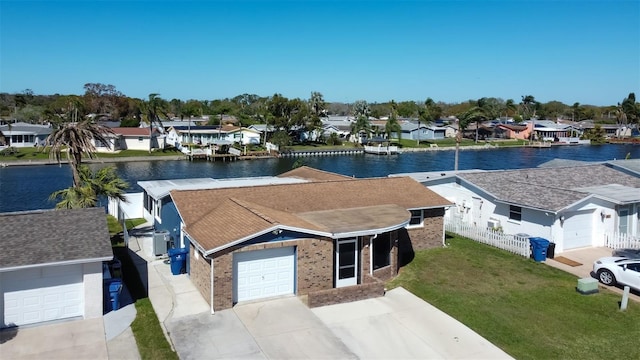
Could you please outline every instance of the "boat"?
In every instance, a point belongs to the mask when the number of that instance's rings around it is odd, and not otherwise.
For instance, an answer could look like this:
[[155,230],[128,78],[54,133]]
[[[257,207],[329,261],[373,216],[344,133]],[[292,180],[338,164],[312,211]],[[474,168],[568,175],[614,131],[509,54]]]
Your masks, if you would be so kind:
[[398,146],[392,146],[388,139],[380,138],[372,138],[367,141],[364,147],[364,151],[365,153],[381,155],[390,155],[398,153]]

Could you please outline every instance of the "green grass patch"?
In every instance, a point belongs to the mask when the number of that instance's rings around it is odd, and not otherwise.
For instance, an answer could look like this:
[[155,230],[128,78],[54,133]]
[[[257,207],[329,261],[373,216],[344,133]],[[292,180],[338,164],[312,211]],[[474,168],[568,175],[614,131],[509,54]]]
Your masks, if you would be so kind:
[[174,147],[170,149],[160,149],[162,150],[155,149],[151,152],[144,150],[122,150],[117,153],[97,153],[98,158],[111,158],[134,157],[149,157],[147,156],[156,157],[168,156],[185,155]]
[[125,247],[113,247],[114,255],[121,261],[123,280],[127,287],[134,301],[137,312],[136,318],[131,325],[132,331],[136,340],[137,346],[142,359],[178,359],[177,354],[173,351],[164,334],[156,314],[148,297],[147,289],[141,279],[135,264],[131,257],[131,251]]
[[294,151],[304,151],[315,150],[319,151],[342,150],[348,149],[355,148],[357,144],[348,141],[344,141],[341,145],[329,145],[318,143],[313,143],[295,144],[286,148]]
[[[118,221],[115,217],[111,215],[107,215],[107,221],[109,232],[111,236],[122,232],[123,228],[122,223]],[[125,220],[125,224],[128,230],[129,230],[137,226],[145,223],[147,221],[143,218],[137,218],[133,219],[129,219]]]
[[[43,151],[43,148],[31,147],[17,148],[17,152],[9,155],[0,154],[0,161],[18,161],[41,160],[47,160],[51,159],[48,150]],[[123,150],[117,153],[97,153],[97,158],[111,158],[134,157],[150,156],[155,157],[169,156],[184,155],[176,149],[172,148],[171,149],[155,150],[150,153],[144,150]],[[64,152],[61,156],[63,161],[67,161]],[[84,161],[90,158],[87,156],[83,156]]]
[[571,359],[640,358],[640,304],[631,301],[626,312],[619,311],[618,306],[621,296],[602,288],[600,293],[586,296],[576,293],[577,277],[541,263],[460,237],[451,237],[448,247],[417,252],[414,260],[400,271],[399,276],[388,284],[389,288],[401,286],[460,321],[517,359]]
[[145,298],[136,301],[135,305],[137,312],[137,316],[131,325],[136,341],[140,355],[142,360],[169,359],[178,359],[177,355],[171,348],[164,335],[155,312],[149,299]]

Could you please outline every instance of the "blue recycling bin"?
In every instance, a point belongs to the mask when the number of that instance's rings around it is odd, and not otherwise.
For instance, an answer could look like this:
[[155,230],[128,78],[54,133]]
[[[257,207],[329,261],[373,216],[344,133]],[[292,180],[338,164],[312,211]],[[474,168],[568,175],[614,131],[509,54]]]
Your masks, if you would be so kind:
[[550,242],[546,239],[537,237],[531,237],[529,239],[532,250],[533,259],[538,262],[546,260],[547,256],[547,250],[549,246]]
[[173,275],[178,275],[184,273],[186,270],[186,257],[188,253],[188,248],[176,248],[178,249],[173,248],[168,250],[168,254],[170,258],[171,271]]
[[119,280],[114,279],[109,283],[108,288],[109,293],[110,297],[111,307],[112,310],[118,310],[120,307],[120,295],[122,288],[122,282]]

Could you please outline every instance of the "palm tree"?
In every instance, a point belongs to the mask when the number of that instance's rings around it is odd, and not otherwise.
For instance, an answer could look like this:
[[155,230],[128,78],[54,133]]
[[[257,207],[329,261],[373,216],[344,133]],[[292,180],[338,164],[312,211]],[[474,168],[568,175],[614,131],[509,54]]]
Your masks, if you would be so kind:
[[391,109],[391,113],[388,120],[385,125],[385,133],[387,134],[387,138],[391,141],[391,134],[393,133],[397,134],[398,140],[401,140],[402,130],[401,126],[398,121],[397,116],[397,105],[393,99],[390,103]]
[[496,116],[496,110],[492,103],[485,98],[481,98],[476,102],[476,106],[473,107],[461,115],[460,121],[460,125],[465,128],[472,122],[476,122],[475,138],[475,142],[478,143],[479,133],[479,128],[481,123],[488,120],[494,119]]
[[[418,131],[420,131],[420,119],[421,119],[428,123],[433,122],[438,119],[439,119],[442,113],[442,108],[434,102],[431,98],[426,98],[424,105],[425,105],[424,109],[421,109],[418,122]],[[418,134],[417,146],[419,145],[420,137]]]
[[318,117],[322,117],[324,115],[326,106],[326,102],[324,100],[323,95],[319,92],[315,92],[315,91],[311,93],[311,96],[309,102],[312,114]]
[[56,204],[56,208],[80,208],[95,207],[101,197],[111,197],[126,202],[125,191],[130,185],[118,176],[114,167],[105,167],[93,173],[89,167],[85,165],[81,165],[78,170],[82,182],[80,187],[72,187],[54,192],[50,196],[50,200],[61,200]]
[[59,200],[54,208],[58,209],[73,209],[94,207],[97,202],[97,197],[90,187],[86,186],[81,187],[71,187],[54,192],[48,197],[52,201]]
[[507,99],[504,105],[505,115],[507,117],[509,117],[509,114],[513,114],[517,111],[517,107],[513,99]]
[[360,134],[364,132],[367,138],[371,132],[371,125],[368,118],[370,111],[368,103],[364,100],[359,100],[354,103],[353,108],[353,114],[356,118],[356,121],[352,124],[351,129],[351,134],[358,134],[358,143],[361,143],[361,139]]
[[167,111],[166,113],[167,103],[156,92],[149,95],[148,101],[141,101],[139,105],[141,116],[141,120],[149,125],[149,134],[150,138],[149,147],[149,153],[151,153],[153,146],[153,128],[155,124],[157,128],[163,129],[163,127],[160,115],[164,115],[168,119]]
[[109,128],[96,124],[89,120],[86,120],[78,123],[66,123],[54,131],[46,138],[45,143],[44,151],[48,150],[51,158],[54,159],[60,163],[64,152],[71,168],[73,179],[73,187],[79,188],[82,184],[79,168],[82,162],[83,153],[90,158],[97,158],[96,149],[94,143],[100,142],[106,146],[109,145],[108,135],[115,135],[115,133]]
[[523,116],[524,119],[531,119],[531,117],[535,117],[536,115],[536,107],[538,103],[532,95],[529,95],[525,96],[521,96],[522,100],[520,104],[522,108]]

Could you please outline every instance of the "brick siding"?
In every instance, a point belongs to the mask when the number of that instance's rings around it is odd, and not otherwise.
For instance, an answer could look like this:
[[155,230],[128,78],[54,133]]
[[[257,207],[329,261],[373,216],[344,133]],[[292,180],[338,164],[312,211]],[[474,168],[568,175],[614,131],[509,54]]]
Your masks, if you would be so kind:
[[363,283],[358,285],[311,292],[308,295],[308,306],[312,308],[320,306],[330,305],[361,300],[383,296],[385,291],[383,282],[375,279],[367,275],[363,276]]
[[424,227],[409,229],[408,232],[411,239],[412,246],[414,251],[423,250],[442,246],[444,223],[444,208],[424,210]]
[[390,280],[397,275],[398,269],[411,261],[416,251],[442,246],[444,209],[425,210],[424,227],[409,230],[401,229],[391,233],[393,247],[390,256],[391,261],[390,265],[373,271],[373,278],[369,274],[371,266],[370,257],[369,237],[363,237],[359,244],[359,267],[360,285],[339,288],[334,288],[334,241],[328,238],[310,239],[301,239],[278,242],[255,244],[244,247],[238,245],[215,254],[213,260],[203,258],[201,254],[199,259],[195,259],[195,248],[191,245],[191,280],[206,301],[210,303],[210,265],[212,260],[214,267],[214,307],[216,311],[233,307],[233,253],[291,246],[297,247],[296,271],[297,295],[308,295],[310,307],[320,306],[375,297],[384,295],[384,281]]
[[189,257],[190,265],[190,272],[189,276],[191,281],[195,286],[206,301],[210,304],[210,288],[211,284],[210,277],[210,259],[204,258],[200,253],[196,259],[196,253],[197,251],[193,245],[190,245],[190,259]]

